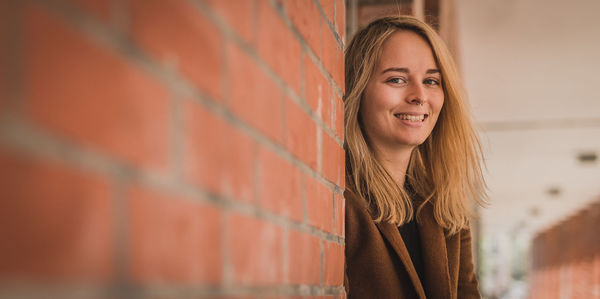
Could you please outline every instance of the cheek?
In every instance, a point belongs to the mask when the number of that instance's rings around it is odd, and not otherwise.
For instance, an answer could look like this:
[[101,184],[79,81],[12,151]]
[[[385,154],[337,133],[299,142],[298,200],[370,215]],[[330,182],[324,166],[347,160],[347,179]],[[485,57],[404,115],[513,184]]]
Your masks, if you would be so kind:
[[431,102],[431,107],[433,114],[434,119],[433,126],[435,126],[439,120],[444,104],[444,97],[443,92],[440,96],[435,98],[436,99]]
[[436,98],[436,99],[432,105],[435,113],[439,115],[443,107],[445,98],[443,92]]
[[371,139],[378,135],[381,130],[381,125],[380,114],[376,112],[378,111],[378,107],[372,103],[365,103],[363,106],[362,104],[359,112],[360,116],[360,120],[363,128],[366,135],[367,139]]
[[364,103],[367,104],[372,112],[384,110],[388,109],[392,106],[396,104],[398,96],[396,91],[385,84],[374,82],[370,82],[367,86],[363,94]]
[[442,112],[443,105],[440,104],[437,108],[437,112],[435,114],[435,121],[433,122],[433,126],[436,126],[439,121],[440,123],[440,120]]
[[377,96],[373,91],[365,90],[360,106],[360,115],[364,125],[367,127],[371,126],[376,119],[376,117],[380,108],[377,100]]

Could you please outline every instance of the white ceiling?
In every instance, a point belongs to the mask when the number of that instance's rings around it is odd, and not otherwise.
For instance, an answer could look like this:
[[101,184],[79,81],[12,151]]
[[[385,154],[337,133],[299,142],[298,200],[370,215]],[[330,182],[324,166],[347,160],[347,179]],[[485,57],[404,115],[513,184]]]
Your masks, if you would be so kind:
[[[491,206],[481,213],[482,233],[487,236],[519,230],[529,235],[559,222],[592,201],[600,199],[600,161],[587,165],[578,161],[577,155],[582,152],[594,152],[600,156],[600,43],[600,0],[458,0],[458,24],[462,70],[475,118],[481,128],[487,159]],[[554,187],[560,189],[560,195],[549,195],[547,190]]]

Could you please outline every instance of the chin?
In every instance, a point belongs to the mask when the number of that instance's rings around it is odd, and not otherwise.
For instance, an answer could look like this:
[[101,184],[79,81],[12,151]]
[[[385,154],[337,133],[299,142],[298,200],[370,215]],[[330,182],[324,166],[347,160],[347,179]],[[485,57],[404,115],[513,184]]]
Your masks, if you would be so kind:
[[427,138],[416,138],[412,139],[403,139],[397,140],[398,143],[402,145],[415,147],[420,145],[424,143],[426,139]]

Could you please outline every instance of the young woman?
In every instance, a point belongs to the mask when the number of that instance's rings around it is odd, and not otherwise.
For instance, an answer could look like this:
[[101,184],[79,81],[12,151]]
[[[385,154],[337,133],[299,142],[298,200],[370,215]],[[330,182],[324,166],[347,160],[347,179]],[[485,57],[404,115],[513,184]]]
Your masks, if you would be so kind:
[[349,44],[345,54],[346,80],[345,112],[346,148],[346,274],[345,285],[348,298],[480,298],[473,265],[469,222],[471,202],[483,203],[486,196],[481,167],[482,156],[480,146],[468,114],[458,73],[450,54],[441,39],[431,27],[416,18],[405,16],[379,18],[356,34]]

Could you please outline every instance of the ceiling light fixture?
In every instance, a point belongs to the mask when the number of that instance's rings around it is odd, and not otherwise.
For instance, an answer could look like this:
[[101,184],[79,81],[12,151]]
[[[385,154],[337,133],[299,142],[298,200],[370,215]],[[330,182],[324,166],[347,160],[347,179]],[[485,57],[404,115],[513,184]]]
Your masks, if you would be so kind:
[[550,196],[554,198],[558,197],[561,193],[561,189],[558,187],[554,186],[547,189],[546,193]]
[[588,152],[583,152],[579,153],[577,157],[580,162],[586,164],[590,164],[596,162],[597,158],[597,156],[596,152],[590,151]]

